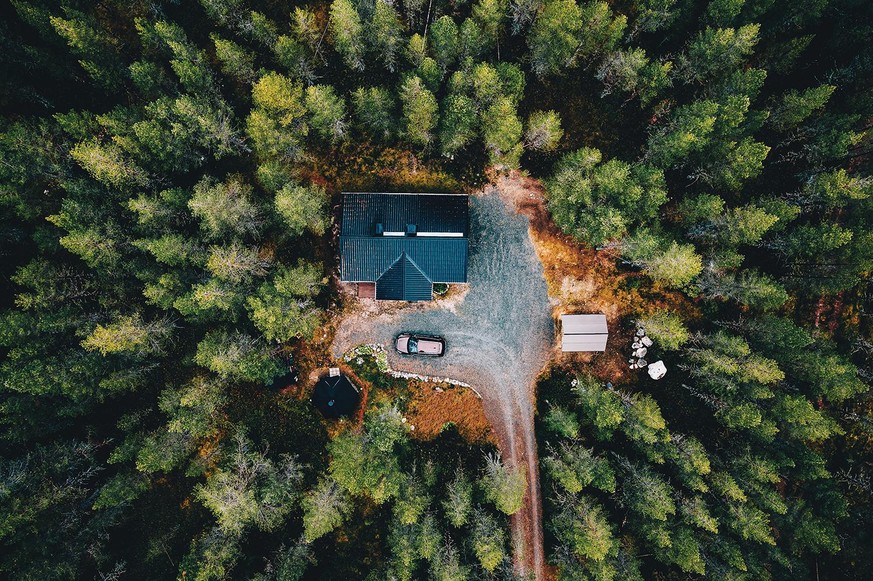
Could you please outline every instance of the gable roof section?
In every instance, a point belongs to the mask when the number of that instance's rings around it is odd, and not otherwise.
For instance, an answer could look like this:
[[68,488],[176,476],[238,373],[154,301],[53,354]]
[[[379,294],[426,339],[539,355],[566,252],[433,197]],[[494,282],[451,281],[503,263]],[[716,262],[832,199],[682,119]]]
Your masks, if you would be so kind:
[[382,274],[376,282],[376,298],[380,300],[397,300],[414,301],[431,300],[433,284],[415,263],[404,252],[391,267]]
[[435,283],[461,283],[467,281],[468,242],[467,238],[369,237],[341,237],[340,242],[341,275],[343,281],[356,282],[375,282],[405,254],[428,279]]
[[380,193],[343,193],[342,236],[374,236],[376,224],[382,224],[385,232],[405,232],[407,224],[415,224],[418,232],[469,235],[469,211],[468,196],[463,194],[430,194]]

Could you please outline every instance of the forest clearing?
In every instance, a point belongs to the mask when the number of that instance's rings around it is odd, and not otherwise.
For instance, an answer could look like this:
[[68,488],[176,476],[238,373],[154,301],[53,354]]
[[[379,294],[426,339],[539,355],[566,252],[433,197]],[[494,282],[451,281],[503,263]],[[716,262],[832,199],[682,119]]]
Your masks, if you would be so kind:
[[155,579],[280,581],[651,580],[817,581],[862,579],[873,567],[873,228],[873,3],[863,0],[200,0],[11,0],[0,5],[0,510],[0,577],[14,579]]

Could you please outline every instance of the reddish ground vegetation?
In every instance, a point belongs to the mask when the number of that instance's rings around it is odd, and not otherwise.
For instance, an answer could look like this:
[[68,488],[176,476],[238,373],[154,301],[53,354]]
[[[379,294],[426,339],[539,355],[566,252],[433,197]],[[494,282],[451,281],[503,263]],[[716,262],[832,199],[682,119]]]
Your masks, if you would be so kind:
[[473,444],[496,443],[484,411],[482,403],[470,389],[445,385],[437,386],[421,382],[412,382],[410,386],[411,390],[411,398],[406,414],[415,429],[411,436],[421,440],[431,440],[440,434],[447,423],[453,423],[462,437]]

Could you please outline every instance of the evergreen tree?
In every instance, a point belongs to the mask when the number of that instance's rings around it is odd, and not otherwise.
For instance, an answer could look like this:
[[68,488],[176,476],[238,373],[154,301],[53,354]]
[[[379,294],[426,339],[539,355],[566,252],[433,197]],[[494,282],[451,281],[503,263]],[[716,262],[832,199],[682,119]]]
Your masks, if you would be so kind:
[[531,59],[531,67],[534,73],[540,77],[561,73],[564,69],[574,65],[577,57],[577,51],[580,43],[579,36],[584,26],[582,11],[574,0],[551,0],[545,2],[541,11],[537,14],[527,38]]
[[425,147],[433,140],[433,131],[438,119],[438,105],[435,97],[423,84],[422,80],[416,76],[410,76],[402,84],[400,90],[400,97],[403,109],[404,127],[403,132],[406,138],[414,145]]
[[364,57],[364,27],[362,20],[353,3],[349,0],[334,0],[330,7],[330,29],[336,49],[340,54],[347,67],[356,70],[364,70],[365,66]]
[[485,473],[480,480],[479,483],[487,499],[491,502],[504,514],[510,515],[520,510],[527,487],[527,481],[525,475],[518,469],[510,468],[504,465],[499,457],[494,455],[487,456]]

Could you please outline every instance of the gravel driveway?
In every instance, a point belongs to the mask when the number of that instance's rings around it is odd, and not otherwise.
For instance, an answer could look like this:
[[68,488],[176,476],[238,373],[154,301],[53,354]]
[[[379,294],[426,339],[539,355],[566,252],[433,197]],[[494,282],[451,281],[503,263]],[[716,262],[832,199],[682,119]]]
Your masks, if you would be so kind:
[[[361,343],[382,343],[388,348],[390,365],[395,369],[419,374],[445,376],[471,384],[482,396],[486,414],[497,436],[501,453],[509,465],[523,466],[527,473],[528,489],[525,505],[512,519],[512,538],[517,567],[540,578],[543,570],[541,509],[534,428],[534,380],[547,360],[554,333],[551,312],[543,270],[528,234],[528,220],[508,206],[492,186],[471,199],[471,245],[468,271],[469,291],[460,303],[447,302],[451,308],[436,303],[406,305],[391,303],[380,304],[373,310],[356,313],[340,322],[333,348],[336,356]],[[434,359],[419,359],[398,356],[392,349],[392,339],[403,330],[444,336],[447,344],[446,356]]]

